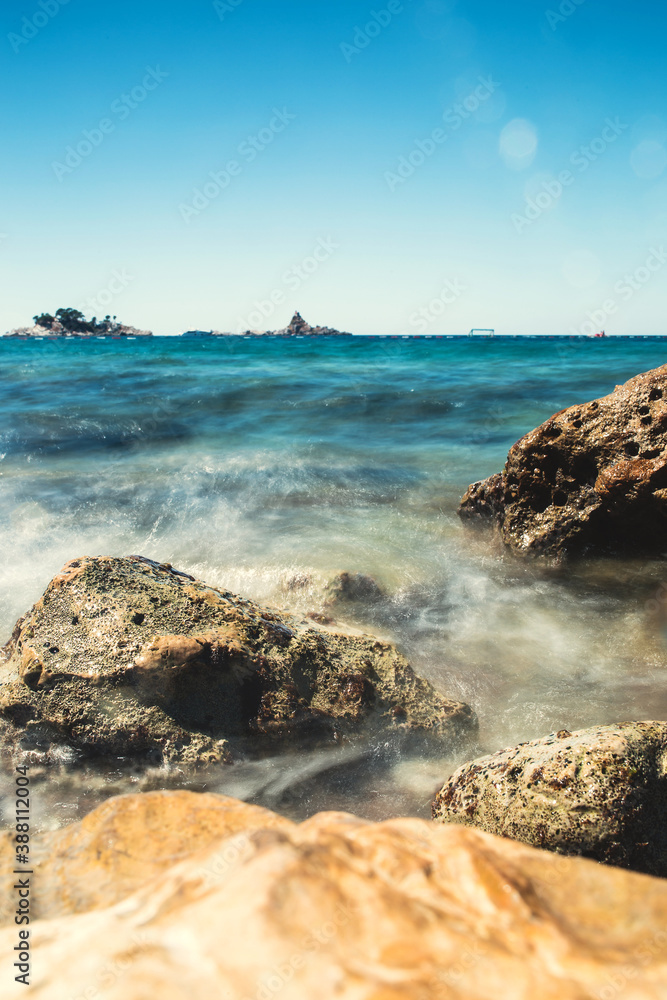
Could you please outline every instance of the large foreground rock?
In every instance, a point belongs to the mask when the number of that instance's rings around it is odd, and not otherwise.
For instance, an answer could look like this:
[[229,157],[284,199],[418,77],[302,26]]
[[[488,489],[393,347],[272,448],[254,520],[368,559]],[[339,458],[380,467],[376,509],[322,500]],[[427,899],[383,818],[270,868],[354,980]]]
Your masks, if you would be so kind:
[[[299,826],[234,801],[182,792],[123,797],[107,803],[81,823],[34,844],[50,856],[34,879],[36,918],[31,925],[31,996],[39,1000],[148,1000],[274,1000],[465,1000],[579,1000],[625,996],[634,1000],[659,1000],[667,988],[667,884],[660,880],[550,854],[473,830],[404,819],[373,825],[343,814],[320,814]],[[16,926],[0,929],[0,948],[7,957],[18,942]],[[25,996],[25,986],[13,983],[7,968],[2,996]],[[178,824],[192,832],[191,842],[177,833]]]
[[231,759],[230,753],[266,746],[271,740],[329,741],[356,734],[383,731],[426,734],[449,740],[475,727],[475,718],[468,706],[447,699],[418,677],[393,646],[368,635],[341,634],[316,622],[282,614],[212,588],[171,567],[140,558],[80,558],[67,564],[32,610],[17,623],[0,668],[0,716],[3,745],[11,751],[31,751],[41,760],[65,745],[86,756],[119,755],[162,761],[200,762]]
[[503,472],[470,486],[458,510],[462,518],[493,521],[498,525],[503,542],[518,554],[547,554],[559,557],[597,553],[638,553],[663,554],[667,549],[667,365],[635,377],[606,397],[561,411],[512,446]]
[[471,762],[455,772],[436,798],[433,807],[434,819],[468,825],[534,845],[565,853],[580,854],[604,862],[667,877],[667,722],[642,722],[592,728],[572,734],[564,731]]

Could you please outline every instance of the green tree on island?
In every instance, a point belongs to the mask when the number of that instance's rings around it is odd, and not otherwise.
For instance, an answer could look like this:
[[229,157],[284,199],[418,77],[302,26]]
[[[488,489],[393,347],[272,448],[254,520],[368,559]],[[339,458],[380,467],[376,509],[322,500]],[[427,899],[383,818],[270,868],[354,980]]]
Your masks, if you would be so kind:
[[56,311],[56,318],[67,332],[92,333],[95,329],[94,325],[86,320],[84,314],[78,310],[73,308],[61,308]]
[[83,334],[107,333],[119,327],[116,316],[111,317],[108,315],[99,322],[95,316],[88,322],[83,313],[73,307],[61,308],[56,311],[55,316],[47,312],[34,316],[33,319],[36,325],[49,330],[53,329],[55,324],[59,323],[65,332]]
[[48,313],[42,313],[41,315],[37,315],[33,317],[33,319],[36,325],[41,326],[47,329],[51,329],[55,321],[55,317]]

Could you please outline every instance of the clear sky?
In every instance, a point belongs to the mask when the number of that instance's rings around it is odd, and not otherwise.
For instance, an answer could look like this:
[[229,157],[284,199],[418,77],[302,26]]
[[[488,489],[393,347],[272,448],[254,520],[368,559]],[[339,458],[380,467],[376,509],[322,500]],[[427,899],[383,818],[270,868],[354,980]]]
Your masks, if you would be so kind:
[[191,329],[281,328],[297,307],[309,321],[361,333],[465,333],[472,327],[495,327],[499,333],[562,333],[605,328],[608,333],[667,334],[667,111],[666,8],[654,0],[474,0],[67,0],[4,0],[0,9],[2,173],[0,224],[1,330],[28,323],[34,313],[71,305],[168,335]]

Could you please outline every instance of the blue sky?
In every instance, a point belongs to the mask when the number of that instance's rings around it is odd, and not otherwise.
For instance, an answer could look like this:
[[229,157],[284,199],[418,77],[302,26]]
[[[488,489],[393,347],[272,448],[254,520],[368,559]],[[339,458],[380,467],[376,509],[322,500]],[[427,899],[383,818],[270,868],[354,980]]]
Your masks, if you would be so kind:
[[308,320],[360,333],[464,333],[474,326],[493,326],[501,333],[667,333],[664,304],[667,269],[667,64],[663,56],[667,12],[653,0],[562,0],[509,2],[451,0],[283,0],[4,0],[0,17],[3,206],[0,215],[3,330],[25,324],[35,312],[75,304],[89,315],[110,313],[154,333],[174,334],[190,328],[229,330],[282,327],[298,307]]

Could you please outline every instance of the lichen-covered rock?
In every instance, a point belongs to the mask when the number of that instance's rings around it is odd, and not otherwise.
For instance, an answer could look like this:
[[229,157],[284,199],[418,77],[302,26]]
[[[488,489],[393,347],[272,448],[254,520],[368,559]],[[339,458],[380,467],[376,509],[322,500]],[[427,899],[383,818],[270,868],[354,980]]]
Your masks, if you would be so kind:
[[[39,917],[30,924],[31,996],[38,1000],[70,1000],[75,997],[110,1000],[274,1000],[489,1000],[583,1000],[587,998],[664,999],[667,971],[667,885],[664,881],[600,866],[582,859],[567,859],[476,831],[406,818],[372,825],[347,815],[323,813],[298,826],[237,802],[189,793],[163,793],[158,796],[128,796],[106,804],[83,821],[36,847],[49,850],[49,861],[33,879]],[[8,957],[19,943],[16,925],[0,929],[0,950]],[[23,997],[28,991],[7,972],[2,997]],[[191,844],[176,828],[178,819],[192,831]]]
[[578,854],[604,862],[667,878],[667,722],[639,722],[597,727],[572,734],[564,731],[467,763],[454,773],[433,802],[433,815],[436,820],[474,826],[486,831],[563,853]]
[[0,719],[4,721],[3,746],[46,755],[53,746],[66,745],[87,756],[115,755],[195,763],[229,759],[235,749],[246,751],[272,740],[326,741],[386,728],[399,732],[418,731],[442,737],[458,736],[476,725],[470,707],[444,698],[415,673],[392,645],[364,634],[341,634],[316,623],[276,612],[213,588],[171,567],[138,557],[125,558],[84,558],[71,561],[49,585],[42,599],[19,621],[5,650],[6,663],[0,668]]
[[667,550],[667,365],[632,378],[606,397],[561,411],[521,439],[510,450],[504,471],[472,485],[462,499],[458,514],[466,520],[491,520],[498,525],[503,542],[516,553],[554,556],[560,558],[587,554],[636,553],[664,554]]

